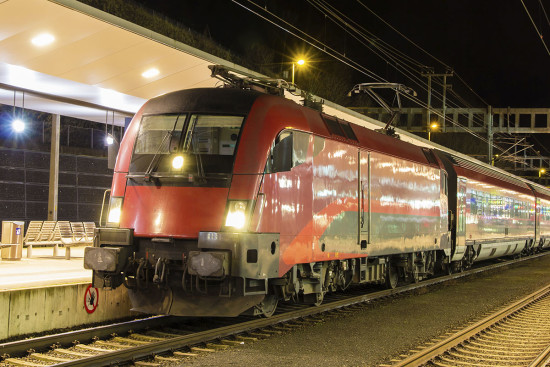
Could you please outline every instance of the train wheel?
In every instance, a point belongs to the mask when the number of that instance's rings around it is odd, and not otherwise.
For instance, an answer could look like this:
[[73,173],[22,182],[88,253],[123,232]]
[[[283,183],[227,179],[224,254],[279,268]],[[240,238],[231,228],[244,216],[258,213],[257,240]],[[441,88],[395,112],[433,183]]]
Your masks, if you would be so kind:
[[387,288],[391,289],[395,289],[397,286],[399,277],[398,270],[396,266],[390,262],[386,267],[386,271],[385,284]]
[[417,268],[415,266],[413,271],[411,275],[414,283],[418,283],[421,279],[420,280],[420,275]]
[[313,304],[316,306],[320,306],[322,303],[324,299],[324,296],[325,292],[321,292],[319,293],[315,293],[316,299],[315,303]]
[[262,316],[268,318],[266,317],[271,317],[274,313],[276,309],[278,302],[278,300],[276,296],[271,295],[267,295],[261,303],[256,306],[257,309],[261,315]]

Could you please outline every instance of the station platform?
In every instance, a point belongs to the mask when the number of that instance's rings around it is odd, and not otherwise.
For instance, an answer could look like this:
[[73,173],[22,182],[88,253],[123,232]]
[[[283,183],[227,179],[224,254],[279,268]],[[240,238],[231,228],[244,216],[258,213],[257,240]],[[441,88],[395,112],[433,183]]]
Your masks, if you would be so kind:
[[31,259],[26,257],[26,249],[23,249],[21,260],[0,260],[0,350],[2,341],[22,338],[39,333],[47,333],[106,322],[114,322],[141,315],[131,311],[131,304],[125,287],[119,287],[114,290],[97,289],[92,287],[92,271],[84,269],[83,264],[84,246],[74,246],[71,250],[71,260],[65,259],[63,248],[59,248],[58,255],[53,257],[53,247],[33,247]]
[[32,258],[27,258],[26,249],[23,249],[22,259],[18,260],[0,260],[0,290],[7,290],[33,288],[58,285],[85,283],[91,283],[92,275],[92,271],[83,268],[84,246],[80,246],[71,248],[71,259],[67,261],[64,257],[64,250],[61,248],[58,256],[54,257],[52,247],[34,247],[32,251]]

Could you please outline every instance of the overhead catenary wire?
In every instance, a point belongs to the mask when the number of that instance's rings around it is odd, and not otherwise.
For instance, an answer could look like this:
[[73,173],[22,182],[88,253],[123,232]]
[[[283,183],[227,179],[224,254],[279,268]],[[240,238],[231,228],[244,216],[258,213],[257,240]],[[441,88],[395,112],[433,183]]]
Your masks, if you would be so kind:
[[[386,80],[351,58],[329,46],[325,43],[314,37],[271,12],[265,7],[257,4],[251,0],[244,0],[256,8],[256,10],[252,9],[236,0],[232,0],[234,3],[257,16],[299,39],[359,72],[379,82],[387,82]],[[404,65],[411,69],[412,64],[423,65],[417,62],[399,63],[400,60],[411,60],[413,59],[405,55],[391,46],[387,46],[379,38],[375,38],[382,42],[372,42],[371,45],[378,46],[379,53],[374,53],[380,56],[380,54],[391,56],[390,60],[397,63],[403,70],[398,70],[419,85],[426,91],[425,84],[418,80],[419,78],[410,72]],[[440,117],[451,124],[456,126],[471,134],[482,141],[489,144],[489,140],[465,126],[445,116],[431,106],[417,98],[406,94],[402,96],[411,101],[424,108],[430,109],[431,113]],[[491,145],[500,152],[506,149],[499,146],[493,141]],[[459,78],[473,93],[473,89],[460,77]],[[449,107],[459,105],[448,100]],[[318,5],[323,4],[323,0],[315,0]],[[442,95],[436,91],[432,91],[433,95]],[[462,103],[466,101],[457,94]],[[475,95],[482,100],[482,98],[474,92]],[[263,11],[266,15],[261,14]],[[334,17],[330,20],[334,21]],[[443,65],[447,66],[444,62]]]
[[[267,21],[288,33],[309,44],[319,50],[329,55],[348,66],[378,81],[388,82],[385,79],[363,66],[348,58],[343,54],[321,42],[298,28],[272,13],[250,0],[245,0],[248,2],[261,10],[262,10],[296,31],[294,32],[260,14],[260,13],[242,4],[237,0],[232,0],[232,2],[240,6],[259,17]],[[319,45],[325,46],[323,48]],[[301,35],[297,34],[298,31]]]
[[[410,65],[400,64],[399,59],[406,59],[413,62],[411,63],[418,67],[424,67],[421,63],[416,61],[403,53],[384,42],[353,20],[344,14],[324,0],[306,0],[317,9],[322,11],[325,17],[330,16],[333,22],[347,33],[349,34],[374,53],[386,61],[390,65],[405,76],[416,83],[420,88],[427,92],[428,91],[425,81],[418,76],[418,70],[411,70]],[[369,44],[366,44],[361,40],[356,37],[358,36],[363,39],[374,47],[379,49],[389,60],[383,58],[385,57],[372,49]],[[432,91],[435,97],[442,101],[442,94],[437,91]],[[460,102],[466,104],[466,101],[452,90],[451,92],[456,95]],[[452,107],[454,103],[448,99],[448,105]],[[464,82],[464,83],[472,92],[474,90]],[[473,93],[482,100],[475,92]],[[378,42],[373,41],[374,38]],[[482,120],[481,125],[484,125]]]
[[539,3],[544,15],[549,26],[550,26],[550,21],[544,6],[541,0],[538,0]]
[[536,25],[532,17],[523,0],[520,0],[530,20],[542,43],[549,56],[550,56],[550,51],[544,40],[543,36]]
[[[405,76],[416,82],[418,86],[427,92],[428,90],[423,79],[420,78],[415,71],[410,69],[407,65],[400,65],[399,60],[394,57],[383,49],[376,46],[385,42],[372,42],[370,37],[376,37],[370,32],[350,18],[323,0],[306,0],[317,9],[322,11],[325,17],[330,16],[334,23],[374,53],[382,58],[385,58],[368,46],[362,39],[376,47],[394,63],[388,63]],[[440,117],[454,125],[462,128],[483,141],[488,142],[488,140],[465,127],[456,123],[452,120],[448,119],[441,114]],[[447,104],[451,107],[459,108],[458,105],[449,100]],[[457,94],[456,95],[463,103],[467,102]],[[441,93],[432,90],[432,93],[441,96]],[[424,66],[419,62],[413,62],[417,66]],[[501,147],[493,146],[501,151]],[[404,55],[401,51],[397,51],[399,54]],[[407,56],[409,60],[413,59]],[[483,127],[483,120],[481,124]]]
[[[342,54],[293,25],[269,11],[265,8],[255,3],[251,0],[245,0],[256,7],[258,11],[253,10],[236,0],[231,0],[236,4],[242,7],[246,10],[267,21],[288,33],[307,43],[337,60],[342,62],[358,71],[380,82],[387,82],[386,80],[367,69],[345,55]],[[434,115],[438,115],[443,119],[471,134],[486,143],[489,143],[488,139],[479,135],[469,128],[459,124],[451,119],[448,119],[436,110],[432,110],[426,103],[411,95],[405,93],[404,97],[427,109],[429,108]],[[259,13],[259,11],[264,12],[287,25],[285,27],[278,23]],[[504,149],[492,143],[492,146],[500,151]],[[335,51],[336,55],[331,53]],[[301,35],[295,33],[299,32]]]
[[[345,26],[352,27],[351,24],[362,30],[371,37],[376,37],[371,33],[366,30],[344,14],[323,0],[308,0],[309,3],[314,3],[319,4],[326,3],[325,10],[329,11],[328,8],[340,15],[338,16],[333,15],[335,19],[335,24],[339,17],[345,18],[341,25],[337,24],[342,28]],[[447,68],[449,68],[449,66],[431,54],[402,33],[375,13],[361,2],[362,1],[357,0],[363,7],[369,11],[381,21],[409,42],[435,60],[439,62]],[[455,71],[454,74],[464,85],[473,94],[486,105],[489,105],[482,97],[478,95],[468,83]],[[451,93],[464,105],[471,108],[472,107],[468,102],[452,89],[451,88]],[[418,83],[418,79],[409,73],[407,75],[412,80],[416,79],[417,83],[422,89],[427,90],[422,83]],[[484,126],[485,122],[486,121],[476,118],[474,114],[473,122],[479,121],[479,125]],[[396,69],[405,75],[403,71],[398,69],[398,60],[392,58],[396,65],[389,63],[389,64],[396,67]],[[455,108],[460,108],[448,99],[447,103],[450,107],[455,106]],[[376,46],[384,43],[382,42],[371,43]],[[435,91],[432,91],[433,94],[441,94]],[[484,139],[479,136],[480,135],[474,134],[479,138]],[[368,41],[369,37],[363,36]],[[386,55],[390,56],[382,50],[381,51]],[[421,63],[413,63],[417,65],[421,65]],[[507,136],[511,134],[499,134]],[[496,145],[492,145],[496,148],[499,149]],[[438,83],[444,87],[442,83]],[[445,117],[444,120],[448,120]],[[377,52],[376,54],[380,56]]]

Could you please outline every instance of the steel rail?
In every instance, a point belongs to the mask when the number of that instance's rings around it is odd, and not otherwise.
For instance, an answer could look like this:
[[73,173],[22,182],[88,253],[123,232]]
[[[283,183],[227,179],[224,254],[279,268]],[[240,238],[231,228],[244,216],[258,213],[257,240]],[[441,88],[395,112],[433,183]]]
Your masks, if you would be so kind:
[[133,330],[140,330],[152,327],[157,327],[165,324],[171,320],[176,319],[172,316],[153,316],[147,318],[134,320],[101,326],[87,328],[85,329],[50,335],[0,344],[0,355],[13,355],[30,349],[39,350],[48,348],[54,344],[69,345],[75,341],[86,342],[90,341],[97,337],[101,338],[110,336],[113,332],[120,333],[124,333]]
[[550,346],[549,346],[544,350],[539,354],[539,356],[527,367],[544,367],[550,364]]
[[[436,357],[466,341],[479,333],[523,308],[544,296],[550,293],[550,285],[545,287],[500,310],[443,340],[432,345],[392,365],[392,367],[409,367],[422,365],[430,361]],[[540,359],[548,358],[548,354],[541,354]],[[550,352],[550,346],[547,351]],[[534,366],[540,366],[537,364]]]
[[[254,330],[346,307],[357,304],[370,302],[380,299],[443,283],[450,280],[457,279],[509,266],[521,262],[535,259],[543,256],[550,255],[550,251],[544,253],[469,270],[463,272],[426,280],[397,288],[349,297],[326,303],[316,307],[304,307],[279,314],[266,318],[252,320],[199,332],[152,343],[142,346],[130,347],[125,349],[68,362],[56,364],[56,366],[100,366],[145,358],[152,355],[165,353],[207,341],[244,333]],[[129,330],[137,330],[169,323],[178,318],[171,316],[158,316],[143,320],[138,320],[48,336],[8,343],[0,344],[0,354],[15,354],[30,349],[46,349],[53,344],[70,345],[74,340],[89,341],[96,337],[106,337],[114,332],[123,333]]]

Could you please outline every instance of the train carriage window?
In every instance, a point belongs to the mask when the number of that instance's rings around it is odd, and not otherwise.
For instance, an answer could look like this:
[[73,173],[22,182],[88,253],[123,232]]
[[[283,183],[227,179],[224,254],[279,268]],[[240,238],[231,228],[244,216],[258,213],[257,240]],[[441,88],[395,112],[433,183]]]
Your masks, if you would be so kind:
[[323,115],[322,117],[325,122],[328,129],[331,134],[343,137],[347,137],[346,136],[339,123],[335,118],[332,118],[328,116]]
[[306,162],[310,138],[309,134],[303,132],[284,130],[276,139],[266,166],[266,173],[270,173],[290,171],[293,168]]

